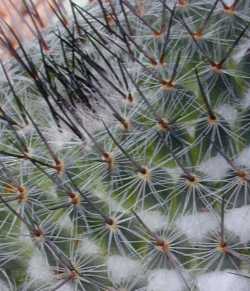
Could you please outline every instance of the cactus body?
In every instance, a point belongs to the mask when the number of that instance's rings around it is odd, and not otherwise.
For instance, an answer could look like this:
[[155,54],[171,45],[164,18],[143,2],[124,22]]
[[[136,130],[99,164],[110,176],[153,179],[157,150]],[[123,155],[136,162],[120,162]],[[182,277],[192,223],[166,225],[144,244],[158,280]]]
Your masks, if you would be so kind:
[[35,39],[24,41],[5,19],[1,23],[1,38],[4,55],[11,55],[1,61],[0,152],[0,290],[42,291],[191,291],[229,290],[250,291],[250,143],[249,20],[250,5],[248,0],[230,1],[183,0],[173,1],[124,0],[90,1],[85,5],[68,0],[69,16],[56,0],[48,0],[47,4],[56,20],[46,29],[42,28],[32,1],[24,1],[26,11]]

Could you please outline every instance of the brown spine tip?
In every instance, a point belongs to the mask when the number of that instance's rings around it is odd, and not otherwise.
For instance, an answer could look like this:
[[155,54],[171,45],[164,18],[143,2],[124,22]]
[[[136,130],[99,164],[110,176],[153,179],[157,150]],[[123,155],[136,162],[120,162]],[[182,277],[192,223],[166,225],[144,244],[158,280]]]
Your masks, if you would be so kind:
[[160,63],[162,67],[165,63],[165,54],[161,54],[159,62],[160,62]]
[[223,67],[221,63],[218,63],[212,62],[211,65],[212,70],[216,73],[218,73],[218,74],[222,72],[222,69]]
[[166,131],[170,131],[171,129],[171,127],[169,123],[166,119],[162,118],[161,117],[158,121],[158,126],[160,130],[166,132]]
[[69,275],[69,280],[74,280],[78,278],[79,274],[76,270],[72,270]]
[[230,5],[223,4],[224,12],[229,15],[234,15],[236,11],[235,6],[234,4]]
[[57,174],[62,174],[64,172],[65,168],[65,166],[64,161],[60,160],[56,160],[55,162],[54,169],[56,170]]
[[193,33],[192,32],[192,36],[194,37],[194,39],[198,41],[202,39],[204,35],[202,30],[199,30]]
[[19,186],[17,189],[19,193],[17,198],[19,203],[23,203],[27,201],[28,199],[28,192],[27,188],[23,186]]
[[130,93],[129,93],[126,99],[128,102],[129,103],[131,104],[134,103],[134,96]]
[[108,230],[114,232],[118,229],[118,221],[114,218],[110,217],[106,217],[108,218],[105,218],[105,225]]
[[68,194],[70,203],[72,203],[74,205],[79,205],[81,203],[80,196],[72,192],[71,192],[69,193]]
[[217,247],[217,249],[218,251],[223,253],[226,254],[228,253],[228,246],[226,242],[225,241],[221,241]]
[[150,64],[153,66],[157,66],[158,64],[157,60],[155,58],[149,57]]
[[183,8],[188,6],[189,2],[188,0],[178,0],[178,6],[182,7]]
[[171,91],[175,89],[176,87],[176,82],[172,80],[161,80],[161,86],[162,90]]
[[146,166],[142,166],[142,168],[141,166],[139,170],[138,168],[138,174],[139,178],[140,178],[146,182],[146,181],[150,181],[151,179],[151,172]]
[[102,156],[102,160],[107,163],[109,169],[112,169],[114,165],[114,160],[112,154],[108,152],[104,152]]
[[44,232],[41,230],[43,229],[37,228],[33,230],[32,234],[34,238],[34,239],[39,241],[43,239],[44,237]]
[[208,117],[208,122],[211,126],[212,125],[216,124],[218,120],[216,116],[212,114],[211,113]]
[[156,241],[155,244],[156,248],[160,251],[164,253],[168,253],[169,252],[171,248],[170,243],[166,240],[162,240],[160,239]]
[[182,177],[186,180],[186,184],[190,187],[194,187],[198,184],[200,180],[198,176],[191,174],[187,174],[189,173],[182,175]]
[[241,185],[242,184],[245,184],[247,181],[247,184],[250,180],[250,176],[249,172],[243,170],[239,170],[236,172],[236,176],[238,176],[240,180]]

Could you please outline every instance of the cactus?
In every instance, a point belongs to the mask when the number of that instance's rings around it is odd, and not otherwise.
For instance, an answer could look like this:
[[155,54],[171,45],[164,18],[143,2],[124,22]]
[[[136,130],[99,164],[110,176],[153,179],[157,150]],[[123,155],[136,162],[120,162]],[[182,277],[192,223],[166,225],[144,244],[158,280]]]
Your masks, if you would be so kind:
[[33,1],[22,0],[32,37],[24,40],[2,15],[0,30],[3,55],[1,62],[0,151],[0,290],[40,291],[212,291],[250,291],[250,285],[250,85],[249,20],[250,4],[248,0],[155,0],[93,0],[84,5],[82,1],[66,0],[67,11],[55,0],[46,1],[51,13],[51,24],[44,28]]

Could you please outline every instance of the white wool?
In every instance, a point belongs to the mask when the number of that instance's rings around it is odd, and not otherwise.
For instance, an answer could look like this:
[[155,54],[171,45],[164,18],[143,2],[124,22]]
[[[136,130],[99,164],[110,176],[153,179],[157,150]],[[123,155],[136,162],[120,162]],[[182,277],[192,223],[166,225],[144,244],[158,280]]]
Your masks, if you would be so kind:
[[25,246],[30,248],[34,247],[34,245],[32,239],[30,235],[30,233],[26,226],[23,224],[21,224],[20,229],[19,238],[20,242],[24,244]]
[[195,134],[195,126],[193,126],[189,125],[187,128],[187,132],[193,137]]
[[71,219],[68,215],[64,215],[66,216],[61,217],[59,221],[58,222],[59,225],[63,228],[69,230],[73,228],[74,227],[73,223]]
[[10,291],[13,290],[9,288],[3,280],[0,280],[0,291]]
[[86,255],[90,256],[97,255],[101,253],[101,249],[97,246],[95,242],[87,238],[83,238],[80,243],[80,245],[78,249],[79,254],[84,256]]
[[60,132],[57,128],[53,129],[54,128],[50,128],[49,130],[48,128],[48,133],[49,143],[53,146],[55,150],[59,150],[64,148],[68,144],[70,144],[70,142],[74,137],[74,135],[70,130],[64,129]]
[[184,291],[185,289],[185,284],[181,276],[177,271],[173,270],[158,269],[153,271],[149,274],[148,281],[149,282],[146,290],[149,291]]
[[228,123],[232,125],[236,121],[237,117],[237,110],[232,106],[228,104],[221,104],[216,110],[216,112],[220,114]]
[[107,260],[107,268],[110,279],[111,280],[113,284],[120,284],[126,282],[128,282],[138,277],[142,272],[142,267],[140,263],[139,262],[127,257],[116,255],[112,256],[110,256]]
[[200,171],[208,176],[208,178],[213,179],[220,179],[224,177],[225,177],[227,170],[231,168],[230,167],[226,160],[220,155],[218,153],[218,155],[205,161],[201,162],[200,166],[199,164],[199,169]]
[[53,274],[47,261],[47,258],[37,251],[32,256],[28,264],[27,272],[31,279],[37,282],[37,283],[48,282],[52,281],[53,279]]
[[230,5],[234,4],[235,0],[223,0],[223,1],[225,5],[229,5],[230,7]]
[[213,291],[217,290],[222,291],[250,291],[250,283],[249,279],[229,273],[229,271],[220,271],[216,272],[212,272],[208,273],[202,275],[197,278],[197,282],[198,290],[201,291]]
[[157,211],[142,211],[144,212],[139,212],[138,215],[148,228],[154,232],[163,229],[167,224],[167,218],[159,212]]
[[57,190],[58,192],[57,186],[53,185],[50,187],[49,187],[45,194],[48,199],[52,199],[52,201],[56,202],[56,199],[58,199],[58,195]]
[[205,238],[208,233],[216,229],[218,225],[218,221],[214,215],[208,212],[199,212],[201,213],[192,214],[183,216],[178,218],[176,222],[177,228],[186,235],[189,240],[194,241],[201,241]]
[[100,199],[104,201],[104,202],[108,204],[110,210],[112,210],[116,212],[124,212],[125,210],[123,206],[122,205],[123,200],[117,201],[114,199],[109,195],[107,195],[107,193],[102,191],[98,191],[93,194],[96,196]]
[[245,166],[250,168],[250,146],[248,147],[246,147],[239,155],[236,160],[236,163],[240,165]]
[[75,289],[73,285],[69,283],[63,285],[59,288],[55,290],[60,291],[74,291],[78,289]]
[[242,243],[246,243],[250,241],[250,223],[249,225],[250,217],[250,206],[243,206],[243,207],[231,209],[226,212],[225,217],[225,228],[237,235]]
[[172,176],[172,177],[176,179],[180,177],[179,176],[183,173],[181,168],[177,167],[175,168],[167,168],[167,173]]
[[17,130],[17,133],[22,136],[24,137],[29,134],[30,135],[34,132],[34,128],[32,124],[30,123],[24,126],[20,129]]
[[250,89],[248,89],[244,95],[245,95],[243,101],[241,103],[242,107],[245,108],[249,106],[250,106]]
[[[88,4],[89,1],[87,0],[73,0],[72,2],[80,6],[86,6],[84,5]],[[70,15],[72,12],[70,4],[70,1],[64,1],[64,6],[66,10]]]
[[232,58],[238,63],[240,62],[242,58],[246,55],[247,51],[249,48],[250,44],[249,39],[245,39],[247,40],[242,40],[239,44],[235,50],[235,53],[233,53]]

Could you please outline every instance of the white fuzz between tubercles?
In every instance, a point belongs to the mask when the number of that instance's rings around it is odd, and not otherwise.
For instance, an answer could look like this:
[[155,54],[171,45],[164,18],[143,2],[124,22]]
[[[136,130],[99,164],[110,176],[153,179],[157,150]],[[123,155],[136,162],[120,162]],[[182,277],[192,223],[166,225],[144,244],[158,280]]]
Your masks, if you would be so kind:
[[144,212],[139,212],[138,214],[141,219],[150,230],[154,232],[158,231],[162,229],[166,226],[167,222],[167,221],[166,217],[161,214],[160,212],[154,211],[142,211]]
[[198,290],[201,291],[213,291],[217,290],[224,291],[250,291],[250,284],[249,279],[247,279],[241,276],[233,275],[235,274],[230,274],[229,271],[223,271],[219,272],[212,272],[199,276],[197,280]]
[[73,285],[69,283],[68,284],[64,284],[64,285],[57,289],[55,290],[60,291],[75,291],[75,289]]
[[245,39],[247,40],[242,40],[242,41],[239,45],[235,52],[232,56],[235,62],[236,61],[238,63],[240,62],[242,58],[246,55],[247,51],[249,48],[250,44],[249,39]]
[[148,282],[149,282],[146,291],[184,291],[185,289],[185,284],[183,280],[176,270],[169,270],[159,269],[154,271],[149,275]]
[[9,289],[9,288],[4,281],[0,280],[0,290],[3,291],[11,291],[11,289]]
[[250,89],[248,89],[244,95],[244,98],[241,103],[242,108],[244,108],[250,106]]
[[97,246],[95,242],[87,238],[83,238],[80,243],[80,245],[78,249],[79,254],[83,256],[87,255],[90,256],[94,256],[100,254],[101,252],[100,248]]
[[119,284],[120,284],[132,281],[134,279],[138,278],[141,274],[143,270],[141,265],[139,262],[124,256],[114,255],[115,256],[110,256],[107,261],[107,266],[108,274],[110,279],[114,285]]
[[30,248],[34,247],[34,245],[32,241],[32,239],[29,232],[27,228],[24,224],[21,224],[20,230],[19,237],[20,242],[24,244],[24,245],[29,247]]
[[34,128],[30,122],[29,124],[28,124],[24,126],[20,129],[17,130],[17,133],[22,136],[29,135],[30,135],[34,132]]
[[242,207],[228,210],[228,211],[225,215],[225,228],[237,235],[242,243],[246,243],[250,241],[250,223],[249,225],[250,217],[250,206],[244,206]]
[[46,259],[40,252],[36,251],[31,258],[28,264],[28,268],[27,270],[28,274],[32,281],[33,281],[36,283],[41,283],[46,282],[48,283],[52,281],[53,279],[53,274],[48,263]]
[[202,162],[199,167],[199,170],[208,176],[208,178],[213,179],[220,179],[224,177],[225,177],[227,170],[230,168],[228,163],[226,161],[221,155],[218,155],[214,157]]
[[99,191],[99,192],[95,194],[106,203],[108,204],[110,209],[116,212],[124,212],[124,208],[122,207],[122,203],[119,203],[122,201],[119,201],[119,202],[115,200],[111,197],[109,196],[105,196],[105,193]]
[[216,229],[218,225],[218,221],[214,215],[208,212],[200,212],[200,213],[188,215],[185,215],[177,219],[176,224],[179,229],[187,236],[189,240],[198,242],[203,240],[209,232],[210,232]]
[[221,104],[216,110],[216,112],[220,114],[229,124],[233,125],[235,122],[237,118],[237,110],[232,106],[228,104]]
[[60,150],[67,146],[68,144],[72,144],[71,143],[70,141],[74,138],[74,134],[68,130],[67,129],[63,129],[61,132],[56,128],[50,128],[48,131],[48,138],[49,142],[55,150]]
[[74,226],[72,221],[68,215],[63,217],[59,220],[59,225],[63,228],[69,230],[73,228]]
[[250,167],[250,147],[247,147],[241,152],[236,160],[237,164],[248,167]]
[[[74,0],[73,3],[83,7],[84,6],[88,4],[89,2],[89,0]],[[71,4],[70,6],[70,1],[63,1],[65,2],[64,5],[65,9],[70,16],[72,13]]]

